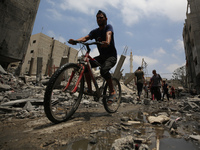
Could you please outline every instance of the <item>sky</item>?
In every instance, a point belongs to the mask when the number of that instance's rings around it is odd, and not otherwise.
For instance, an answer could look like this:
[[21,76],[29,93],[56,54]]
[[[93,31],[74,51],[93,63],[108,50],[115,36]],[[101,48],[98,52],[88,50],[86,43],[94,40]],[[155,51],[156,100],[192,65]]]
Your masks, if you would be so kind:
[[[132,51],[133,57],[133,72],[142,64],[143,59],[147,65],[145,69],[146,77],[152,76],[152,70],[155,69],[161,76],[163,78],[171,79],[174,70],[186,64],[182,33],[186,17],[187,4],[187,0],[108,0],[103,0],[99,1],[93,0],[41,0],[36,17],[32,33],[33,35],[41,32],[61,42],[66,42],[67,45],[76,49],[80,49],[80,46],[71,45],[67,43],[68,39],[77,39],[86,36],[93,29],[98,27],[96,20],[96,13],[100,10],[104,11],[107,15],[108,23],[112,25],[114,30],[114,38],[119,60],[123,54],[126,58],[121,69],[123,69],[123,74],[130,73],[130,54]],[[99,55],[97,48],[93,45],[91,55],[92,57]],[[115,66],[110,72],[114,72]]]

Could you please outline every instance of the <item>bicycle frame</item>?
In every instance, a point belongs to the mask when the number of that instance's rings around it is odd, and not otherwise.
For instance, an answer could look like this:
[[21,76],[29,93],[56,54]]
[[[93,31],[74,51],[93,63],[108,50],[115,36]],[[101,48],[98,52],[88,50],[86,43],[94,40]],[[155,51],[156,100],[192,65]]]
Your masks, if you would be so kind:
[[[81,71],[78,79],[74,88],[71,92],[71,93],[75,93],[77,91],[78,85],[79,85],[82,78],[84,74],[85,69],[87,69],[84,67],[87,67],[89,73],[96,89],[96,94],[98,95],[95,95],[99,98],[100,98],[102,94],[101,93],[100,89],[98,85],[92,70],[89,60],[91,60],[95,62],[99,67],[101,65],[93,58],[89,55],[89,54],[91,50],[89,46],[90,45],[86,45],[87,51],[84,57],[84,63],[79,62],[78,65],[80,65],[81,69]],[[74,75],[74,73],[73,71],[66,86],[63,91],[64,91],[69,87],[70,83],[71,82]],[[103,85],[106,83],[104,82],[102,85]]]

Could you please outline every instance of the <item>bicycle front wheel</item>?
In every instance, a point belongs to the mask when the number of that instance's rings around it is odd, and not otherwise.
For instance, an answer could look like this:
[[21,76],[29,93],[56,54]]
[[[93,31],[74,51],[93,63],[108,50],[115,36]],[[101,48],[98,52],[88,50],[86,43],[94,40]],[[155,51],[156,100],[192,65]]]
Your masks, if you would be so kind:
[[84,80],[83,76],[77,89],[75,92],[72,92],[78,79],[80,75],[80,67],[76,64],[71,63],[69,64],[65,64],[54,73],[49,81],[48,85],[47,85],[44,97],[44,110],[46,115],[48,119],[54,123],[59,123],[67,120],[74,114],[78,107],[82,98],[84,86]]
[[110,91],[109,93],[109,88],[107,82],[104,88],[103,97],[103,103],[105,110],[109,113],[115,113],[118,109],[120,105],[121,101],[121,86],[119,82],[116,78],[113,78],[112,80],[113,86],[115,90],[116,94],[117,95],[115,101],[114,99],[112,103],[110,103],[108,102]]

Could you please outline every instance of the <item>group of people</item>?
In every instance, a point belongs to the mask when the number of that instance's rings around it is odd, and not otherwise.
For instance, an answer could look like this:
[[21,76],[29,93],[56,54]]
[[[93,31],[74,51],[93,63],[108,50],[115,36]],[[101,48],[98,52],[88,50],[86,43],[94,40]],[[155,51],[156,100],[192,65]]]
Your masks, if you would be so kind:
[[[139,68],[135,71],[135,78],[134,76],[135,84],[137,87],[137,100],[140,100],[141,95],[143,88],[144,88],[147,98],[148,96],[148,90],[150,90],[151,94],[151,99],[153,100],[157,99],[158,100],[164,100],[165,95],[167,96],[167,100],[169,100],[170,95],[171,95],[174,100],[175,96],[175,88],[172,86],[169,87],[165,80],[164,82],[159,74],[157,74],[156,70],[154,70],[152,71],[153,75],[150,80],[149,85],[145,82],[144,73],[141,67],[137,67]],[[161,95],[161,86],[163,90],[163,95]],[[171,89],[170,93],[169,92],[169,88]]]

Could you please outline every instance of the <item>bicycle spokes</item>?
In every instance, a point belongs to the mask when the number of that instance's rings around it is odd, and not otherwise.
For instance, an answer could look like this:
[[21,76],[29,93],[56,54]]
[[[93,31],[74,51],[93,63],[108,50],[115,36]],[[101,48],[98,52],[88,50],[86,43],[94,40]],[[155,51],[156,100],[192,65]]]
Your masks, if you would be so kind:
[[116,79],[112,79],[114,89],[116,93],[116,97],[111,99],[110,98],[110,94],[108,86],[108,85],[107,83],[104,89],[103,103],[105,108],[107,112],[112,113],[116,112],[118,109],[120,105],[121,99],[121,87],[119,81]]
[[[45,112],[47,116],[52,122],[57,123],[64,121],[70,118],[79,106],[82,95],[83,94],[84,82],[82,78],[79,80],[79,84],[77,84],[80,74],[80,68],[78,65],[74,64],[67,64],[64,67],[59,69],[52,77],[50,83],[52,83],[48,85],[46,89],[44,103],[45,108]],[[74,91],[72,90],[76,89],[73,93],[70,91]]]

